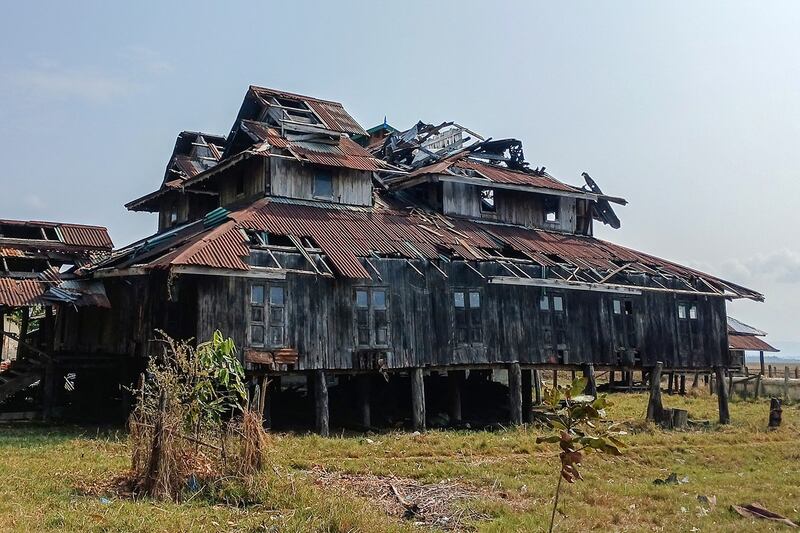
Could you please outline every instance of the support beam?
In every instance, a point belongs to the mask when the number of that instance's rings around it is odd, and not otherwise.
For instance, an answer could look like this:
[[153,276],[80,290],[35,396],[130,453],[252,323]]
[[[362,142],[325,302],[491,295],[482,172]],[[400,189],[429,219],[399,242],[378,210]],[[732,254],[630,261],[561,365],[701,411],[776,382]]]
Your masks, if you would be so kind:
[[558,371],[554,369],[553,372],[553,387],[555,390],[558,386]]
[[668,387],[667,391],[670,396],[674,393],[674,379],[675,375],[672,371],[668,373]]
[[686,394],[686,377],[685,373],[681,373],[680,376],[679,392],[682,396]]
[[315,416],[315,429],[318,434],[324,437],[329,437],[329,403],[327,382],[324,370],[314,370],[313,373]]
[[463,385],[465,378],[465,370],[448,370],[447,376],[448,390],[448,408],[450,420],[452,424],[459,424],[462,420],[462,403],[461,394]]
[[535,405],[541,405],[542,401],[542,390],[541,371],[537,370],[533,370],[533,379],[535,395]]
[[413,426],[415,430],[422,431],[426,430],[426,411],[425,400],[424,377],[422,368],[417,367],[410,370],[411,384],[412,408],[412,414]]
[[[633,371],[629,370],[628,370],[626,371],[625,372],[625,379],[626,387],[628,392],[631,392],[633,387]],[[652,375],[651,378],[652,380]]]
[[522,405],[522,385],[521,368],[519,363],[511,363],[508,367],[508,389],[509,393],[510,423],[513,425],[521,425],[523,420]]
[[597,389],[594,368],[592,364],[583,364],[582,367],[583,376],[587,379],[587,384],[585,388],[585,394],[595,397],[597,397]]
[[760,362],[760,374],[763,376],[765,373],[765,363],[764,352],[760,350],[759,354]]
[[265,380],[266,385],[262,387],[263,401],[263,409],[262,414],[263,420],[263,424],[266,429],[270,429],[274,427],[273,412],[274,397],[280,392],[281,376],[272,376]]
[[718,397],[719,419],[719,424],[730,424],[730,417],[728,401],[728,392],[725,379],[725,369],[721,366],[717,366],[715,369],[715,373]]
[[609,371],[609,377],[608,382],[610,386],[613,386],[615,381],[615,369],[614,371],[613,369]]
[[522,388],[522,404],[523,422],[527,424],[532,422],[532,371],[529,369],[523,369],[521,378]]
[[646,421],[653,422],[660,418],[661,412],[663,409],[661,399],[661,375],[663,367],[663,362],[657,362],[650,375],[650,395],[647,408]]
[[25,350],[29,326],[30,310],[28,307],[23,307],[22,310],[21,327],[20,325],[19,339],[17,345],[17,352],[16,357],[19,362],[25,360]]
[[366,429],[372,427],[371,418],[370,387],[371,383],[371,374],[360,374],[356,376],[357,397],[358,405],[359,423]]

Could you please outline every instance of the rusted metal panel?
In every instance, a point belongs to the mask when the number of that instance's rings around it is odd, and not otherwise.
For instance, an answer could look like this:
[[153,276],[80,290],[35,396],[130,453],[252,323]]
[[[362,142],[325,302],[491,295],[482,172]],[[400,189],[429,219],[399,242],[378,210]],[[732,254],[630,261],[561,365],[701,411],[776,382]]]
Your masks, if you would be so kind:
[[753,335],[729,335],[728,337],[730,350],[758,351],[769,352],[779,352],[779,350],[770,345],[762,339]]
[[59,226],[62,235],[66,244],[110,251],[114,247],[106,228],[96,226],[89,226],[69,224],[64,224]]

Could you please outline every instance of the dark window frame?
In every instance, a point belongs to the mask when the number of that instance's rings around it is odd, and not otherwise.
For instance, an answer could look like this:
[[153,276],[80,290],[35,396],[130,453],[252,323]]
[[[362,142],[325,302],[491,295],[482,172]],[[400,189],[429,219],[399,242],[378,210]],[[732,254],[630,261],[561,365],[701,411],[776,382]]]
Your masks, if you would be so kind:
[[[312,180],[312,197],[315,198],[327,200],[333,200],[335,195],[334,186],[334,172],[329,169],[319,169],[319,168],[312,171],[314,172]],[[325,191],[318,191],[318,182],[325,177],[329,182],[330,194],[324,194]]]
[[452,296],[452,302],[454,313],[453,334],[456,345],[483,345],[484,341],[483,320],[483,294],[481,289],[461,287],[453,289]]
[[[389,317],[389,290],[387,286],[356,286],[353,290],[353,317],[355,346],[360,349],[378,349],[390,347],[391,331]],[[366,294],[364,305],[360,301],[359,293]],[[376,298],[376,294],[383,294],[383,301],[381,304]],[[383,336],[383,342],[380,341]]]
[[482,187],[478,189],[480,209],[480,213],[496,214],[497,212],[496,194],[494,189]]
[[[287,290],[285,282],[263,281],[251,281],[248,287],[247,314],[247,343],[249,347],[270,349],[286,347],[287,297]],[[261,288],[261,302],[254,301],[254,288]],[[261,341],[255,339],[259,336],[254,334],[257,328],[261,328]],[[279,290],[281,296],[279,302],[277,296]]]

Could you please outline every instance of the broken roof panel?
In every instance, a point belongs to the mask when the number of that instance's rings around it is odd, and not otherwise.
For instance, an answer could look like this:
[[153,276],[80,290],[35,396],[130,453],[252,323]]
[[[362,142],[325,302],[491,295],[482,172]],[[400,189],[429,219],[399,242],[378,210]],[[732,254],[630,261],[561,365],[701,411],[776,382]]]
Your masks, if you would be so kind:
[[720,296],[764,299],[758,293],[692,269],[595,238],[443,216],[439,213],[394,209],[378,202],[377,207],[356,207],[274,198],[264,198],[247,207],[232,213],[217,227],[190,232],[191,224],[161,243],[160,253],[149,256],[133,248],[129,258],[107,263],[105,268],[122,263],[150,268],[167,268],[184,265],[243,271],[249,270],[250,241],[245,230],[311,239],[321,249],[341,276],[351,278],[370,278],[360,259],[381,256],[439,261],[443,254],[471,261],[496,261],[510,250],[529,259],[532,263],[555,269],[595,271],[593,283],[604,283],[596,273],[627,269],[638,274],[646,273],[663,279],[677,278],[691,290],[692,284],[701,280]]
[[255,86],[250,86],[250,91],[266,102],[271,98],[278,98],[305,103],[315,114],[327,128],[351,135],[366,135],[365,130],[347,112],[341,103],[263,87]]
[[767,333],[744,323],[728,315],[727,320],[728,332],[731,334],[760,336],[766,336]]

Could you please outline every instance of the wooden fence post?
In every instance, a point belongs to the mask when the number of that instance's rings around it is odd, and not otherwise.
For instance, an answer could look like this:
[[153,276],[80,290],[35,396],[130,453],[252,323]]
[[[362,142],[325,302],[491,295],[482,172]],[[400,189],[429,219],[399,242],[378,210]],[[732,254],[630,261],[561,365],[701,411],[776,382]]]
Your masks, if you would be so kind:
[[789,366],[786,366],[784,372],[784,382],[783,386],[784,400],[788,402],[789,396],[789,374],[790,370]]
[[587,384],[585,388],[585,394],[595,397],[597,396],[597,389],[594,368],[592,364],[583,364],[582,367],[583,376],[587,379]]

